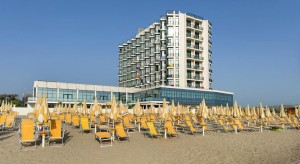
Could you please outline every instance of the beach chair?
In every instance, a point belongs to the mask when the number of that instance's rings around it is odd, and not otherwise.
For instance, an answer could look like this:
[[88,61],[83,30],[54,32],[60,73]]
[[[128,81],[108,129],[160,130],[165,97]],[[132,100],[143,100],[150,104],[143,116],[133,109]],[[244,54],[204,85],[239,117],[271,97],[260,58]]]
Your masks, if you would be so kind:
[[101,115],[99,116],[100,120],[100,124],[104,125],[108,125],[109,123],[104,115]]
[[27,116],[28,119],[30,119],[34,120],[35,118],[35,117],[34,113],[28,113]]
[[[95,137],[95,139],[99,141],[100,143],[101,148],[103,147],[107,147],[112,146],[112,144],[113,138],[108,130],[106,131],[101,131],[97,132],[97,131],[94,133]],[[98,129],[97,127],[96,129]]]
[[185,130],[186,132],[190,132],[192,134],[200,133],[201,131],[200,132],[200,127],[196,126],[194,126],[190,120],[185,120],[186,126]]
[[19,131],[19,139],[20,149],[22,149],[24,145],[25,146],[30,146],[28,145],[34,143],[34,150],[36,147],[36,143],[35,132],[34,121],[32,120],[27,119],[23,119],[21,123],[21,125]]
[[65,131],[62,126],[62,121],[57,119],[58,120],[50,120],[50,124],[49,139],[48,144],[49,142],[49,146],[51,146],[51,142],[59,140],[61,140],[61,147],[63,146],[64,142],[64,135]]
[[5,123],[7,116],[8,115],[2,114],[0,118],[0,126],[3,127]]
[[67,115],[66,113],[65,119],[65,123],[70,124],[72,123],[72,116],[69,112]]
[[124,127],[128,130],[132,130],[132,132],[135,128],[134,125],[131,124],[130,120],[129,115],[125,115],[127,116],[123,116],[123,121]]
[[149,121],[146,122],[148,129],[148,130],[147,134],[152,138],[156,137],[156,138],[160,136],[162,136],[157,130],[155,127],[153,122]]
[[179,136],[177,132],[177,128],[174,129],[173,125],[171,121],[166,121],[164,127],[165,131],[166,129],[167,131],[166,130],[167,134],[170,138],[174,136],[176,137],[180,137]]
[[115,122],[115,126],[116,136],[118,139],[119,142],[120,140],[121,139],[129,141],[129,136],[127,132],[126,133],[122,123],[120,122],[116,123]]
[[59,117],[59,121],[60,120],[63,122],[65,122],[65,115],[63,114],[61,114],[57,117]]
[[147,130],[148,128],[146,121],[147,122],[146,116],[145,118],[144,116],[140,118],[140,126],[142,130]]
[[79,127],[80,125],[79,120],[79,116],[77,115],[73,115],[72,118],[72,127]]
[[80,130],[83,135],[83,132],[91,132],[92,130],[91,129],[91,125],[90,125],[88,117],[81,117],[80,120]]
[[10,130],[8,131],[13,130],[14,130],[15,120],[15,116],[14,115],[11,115],[7,116],[7,117],[3,126],[2,127],[2,131],[5,130]]

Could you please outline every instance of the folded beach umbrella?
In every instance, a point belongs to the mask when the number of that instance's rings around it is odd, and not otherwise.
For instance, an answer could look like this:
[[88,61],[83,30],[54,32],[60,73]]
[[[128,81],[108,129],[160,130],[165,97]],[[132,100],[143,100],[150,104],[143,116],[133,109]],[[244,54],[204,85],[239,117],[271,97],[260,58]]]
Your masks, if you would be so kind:
[[233,118],[238,118],[239,117],[238,110],[238,106],[237,101],[234,102],[233,111]]
[[280,117],[282,118],[286,117],[286,115],[284,109],[283,104],[281,104],[280,109]]
[[255,116],[256,118],[257,115],[255,107],[253,107],[252,109],[251,107],[252,115],[253,116]]
[[50,117],[50,112],[48,108],[47,99],[45,96],[43,99],[39,113],[38,120],[41,124],[42,123],[48,122],[48,121]]
[[276,109],[272,108],[272,115],[275,116],[276,114],[275,110]]
[[259,108],[260,118],[263,119],[265,118],[265,114],[264,109],[262,105],[262,103],[260,103]]
[[87,107],[86,100],[83,101],[85,102],[83,102],[81,111],[83,112],[80,112],[84,115],[88,114],[87,113]]
[[151,114],[154,114],[155,112],[155,108],[153,102],[151,102],[150,105],[150,109],[149,109]]
[[205,99],[203,99],[201,103],[201,105],[202,109],[200,109],[201,113],[200,116],[201,114],[201,118],[202,116],[205,120],[208,116],[208,109],[205,102]]
[[163,107],[162,105],[163,112],[163,116],[166,120],[165,116],[166,118],[166,113],[168,113],[168,108],[165,98],[163,100]]

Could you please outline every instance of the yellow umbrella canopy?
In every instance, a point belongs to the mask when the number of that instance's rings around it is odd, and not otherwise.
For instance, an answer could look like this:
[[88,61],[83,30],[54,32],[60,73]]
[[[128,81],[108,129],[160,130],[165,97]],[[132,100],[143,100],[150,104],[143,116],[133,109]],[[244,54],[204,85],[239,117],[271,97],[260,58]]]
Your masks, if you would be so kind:
[[125,113],[125,108],[122,102],[123,101],[120,101],[119,106],[118,110],[119,108],[118,113],[123,113],[121,114]]
[[1,113],[4,112],[5,105],[4,100],[3,100],[1,104]]
[[155,112],[155,108],[153,102],[151,102],[150,105],[150,109],[149,109],[151,114],[154,114]]
[[201,117],[205,118],[205,120],[208,116],[208,109],[205,102],[205,99],[203,99],[199,108],[199,109],[201,113],[200,112]]
[[238,110],[238,106],[237,101],[234,102],[233,111],[233,116],[234,118],[238,118],[239,117]]
[[248,104],[244,111],[245,111],[245,116],[250,116],[251,115],[250,110],[249,104]]
[[282,118],[286,117],[286,115],[284,109],[283,104],[281,104],[280,109],[280,117]]
[[226,105],[226,115],[227,117],[231,117],[231,113],[228,103]]
[[86,101],[85,99],[82,105],[81,113],[84,115],[88,114],[87,113],[87,106]]
[[45,96],[42,100],[42,102],[39,112],[38,120],[40,123],[44,123],[48,121],[50,116],[50,113],[48,108],[47,99]]
[[268,106],[266,106],[265,109],[265,116],[269,118],[269,117],[273,116],[272,115]]
[[133,113],[136,115],[140,115],[140,107],[141,109],[140,104],[139,99],[138,99],[133,108]]
[[300,105],[297,107],[299,108],[295,107],[295,116],[298,117],[300,116]]
[[78,113],[78,105],[76,101],[73,106],[73,111],[74,113]]
[[264,109],[262,105],[262,102],[261,104],[260,102],[259,109],[260,118],[263,119],[265,118],[265,114]]
[[167,111],[168,113],[168,108],[165,98],[163,100],[163,107],[162,105],[163,112],[163,116],[165,120],[166,118],[165,119],[166,116]]
[[254,106],[251,110],[252,112],[252,116],[257,116],[257,114]]
[[275,116],[276,114],[275,110],[276,109],[272,108],[272,115]]

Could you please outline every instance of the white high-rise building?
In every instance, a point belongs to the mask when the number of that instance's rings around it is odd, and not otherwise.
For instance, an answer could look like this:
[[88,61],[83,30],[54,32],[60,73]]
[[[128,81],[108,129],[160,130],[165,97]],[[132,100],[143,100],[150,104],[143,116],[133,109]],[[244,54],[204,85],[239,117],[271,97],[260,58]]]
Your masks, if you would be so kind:
[[212,76],[212,62],[211,57],[212,53],[210,49],[212,45],[210,39],[212,36],[210,31],[212,27],[210,22],[197,15],[172,11],[161,17],[159,21],[155,22],[145,29],[139,29],[137,35],[133,38],[124,43],[119,46],[119,87],[133,87],[145,89],[160,86],[168,86],[184,88],[190,87],[192,88],[211,89],[212,81],[211,74]]

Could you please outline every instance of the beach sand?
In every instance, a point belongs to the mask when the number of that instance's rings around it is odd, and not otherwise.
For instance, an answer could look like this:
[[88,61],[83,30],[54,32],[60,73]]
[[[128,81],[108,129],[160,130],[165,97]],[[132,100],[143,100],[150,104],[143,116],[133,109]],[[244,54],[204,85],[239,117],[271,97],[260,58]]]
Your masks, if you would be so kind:
[[68,134],[68,140],[63,148],[55,147],[47,147],[43,148],[40,146],[35,150],[19,150],[18,139],[16,132],[8,133],[0,133],[0,157],[1,163],[300,163],[300,131],[296,130],[288,130],[284,132],[242,132],[237,134],[231,133],[207,133],[206,136],[198,135],[190,135],[180,133],[180,138],[164,139],[165,138],[157,139],[144,138],[144,135],[137,132],[130,134],[130,142],[124,141],[120,143],[117,141],[114,142],[112,147],[101,148],[99,142],[95,140],[93,134],[84,134],[78,133],[78,129],[74,129],[67,125],[64,126]]

